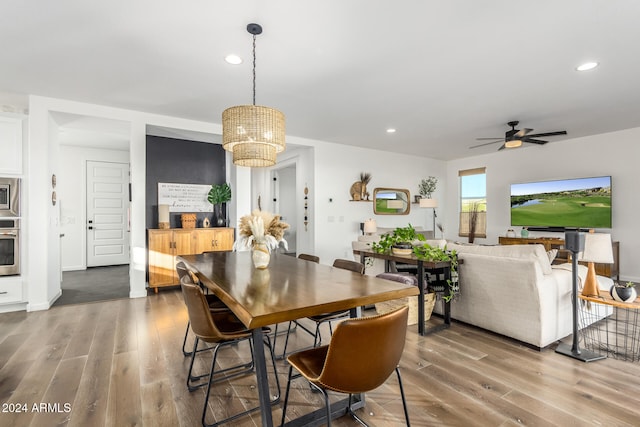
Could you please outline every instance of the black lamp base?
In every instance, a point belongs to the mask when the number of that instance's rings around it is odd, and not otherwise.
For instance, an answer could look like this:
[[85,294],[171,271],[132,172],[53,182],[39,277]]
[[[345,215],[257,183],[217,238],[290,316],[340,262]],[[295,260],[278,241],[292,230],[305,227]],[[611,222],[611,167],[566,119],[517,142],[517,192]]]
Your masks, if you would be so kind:
[[560,343],[557,347],[555,351],[558,353],[565,355],[584,362],[590,362],[604,359],[607,357],[601,354],[586,350],[582,350],[574,351],[572,345],[563,343]]

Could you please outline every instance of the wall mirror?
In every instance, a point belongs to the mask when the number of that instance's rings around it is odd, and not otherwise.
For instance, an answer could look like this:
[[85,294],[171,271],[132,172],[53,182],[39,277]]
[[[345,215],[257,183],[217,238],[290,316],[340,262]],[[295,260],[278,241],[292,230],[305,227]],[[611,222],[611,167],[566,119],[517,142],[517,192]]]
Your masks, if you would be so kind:
[[409,190],[404,189],[382,188],[375,188],[373,194],[373,205],[374,213],[380,215],[407,215],[410,211],[410,195]]

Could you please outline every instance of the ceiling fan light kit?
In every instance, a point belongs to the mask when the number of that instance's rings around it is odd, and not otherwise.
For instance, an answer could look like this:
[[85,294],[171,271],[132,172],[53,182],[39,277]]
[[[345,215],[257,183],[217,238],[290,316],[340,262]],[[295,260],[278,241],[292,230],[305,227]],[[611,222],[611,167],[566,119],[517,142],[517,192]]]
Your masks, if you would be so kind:
[[507,131],[504,138],[478,138],[475,140],[492,140],[489,142],[480,144],[469,147],[471,149],[501,142],[504,144],[497,150],[501,150],[507,148],[516,148],[520,147],[525,143],[529,143],[543,145],[549,142],[549,141],[540,140],[535,138],[542,137],[547,137],[561,135],[567,135],[566,131],[560,131],[532,134],[530,133],[534,130],[529,128],[517,129],[516,128],[520,121],[511,121],[506,124],[511,127],[511,130]]
[[521,146],[522,144],[522,140],[521,140],[517,139],[519,140],[514,140],[506,142],[504,143],[505,148],[516,148]]

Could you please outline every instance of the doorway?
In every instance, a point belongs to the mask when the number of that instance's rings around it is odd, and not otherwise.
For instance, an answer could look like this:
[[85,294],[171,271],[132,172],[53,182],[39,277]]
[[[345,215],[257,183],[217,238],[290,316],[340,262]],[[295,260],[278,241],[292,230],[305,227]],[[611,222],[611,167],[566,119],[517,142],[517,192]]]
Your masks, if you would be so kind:
[[[59,163],[56,170],[60,231],[61,292],[60,303],[76,303],[129,297],[131,287],[129,275],[129,252],[130,239],[128,211],[129,205],[129,174],[131,126],[129,122],[53,111],[52,116],[59,145]],[[87,229],[98,224],[98,230]]]
[[287,253],[295,255],[297,251],[297,224],[298,220],[297,215],[297,197],[296,166],[295,163],[272,171],[274,213],[281,215],[283,221],[291,226],[285,231],[284,237],[288,245]]

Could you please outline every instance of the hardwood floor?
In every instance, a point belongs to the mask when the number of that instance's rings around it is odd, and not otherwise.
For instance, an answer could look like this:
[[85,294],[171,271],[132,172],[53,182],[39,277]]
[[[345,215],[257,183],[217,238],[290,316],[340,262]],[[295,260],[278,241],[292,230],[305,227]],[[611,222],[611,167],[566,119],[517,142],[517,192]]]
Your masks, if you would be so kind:
[[[47,311],[0,314],[0,426],[199,426],[204,390],[188,393],[185,383],[188,361],[180,351],[187,315],[179,290],[167,290],[142,299],[128,299],[53,308]],[[452,328],[426,337],[417,336],[416,326],[410,326],[401,367],[412,425],[417,426],[635,426],[640,425],[640,409],[637,398],[640,394],[640,364],[611,359],[585,364],[555,353],[552,348],[539,352],[498,336],[455,322]],[[255,376],[251,375],[213,386],[208,421],[256,405]],[[393,374],[385,385],[367,395],[367,407],[359,411],[371,426],[403,426],[403,413],[396,380]],[[321,407],[321,397],[300,379],[294,383],[288,415],[295,416]],[[221,351],[220,366],[228,366],[248,357],[248,343],[242,343]],[[231,426],[260,426],[260,417],[257,413],[227,424]],[[311,343],[310,337],[300,331],[292,338],[291,349]],[[287,374],[286,362],[278,361],[278,367],[283,393]],[[200,355],[196,368],[202,373],[208,368],[210,356]],[[357,425],[354,420],[344,416],[333,424],[339,427]],[[280,405],[273,409],[274,420],[281,419]],[[281,349],[283,341],[280,336],[277,347]]]
[[91,267],[84,270],[72,271],[67,271],[63,273],[63,280],[61,284],[62,295],[54,302],[54,306],[111,300],[122,298],[129,298],[130,289],[129,278],[129,265],[119,265],[117,266]]

